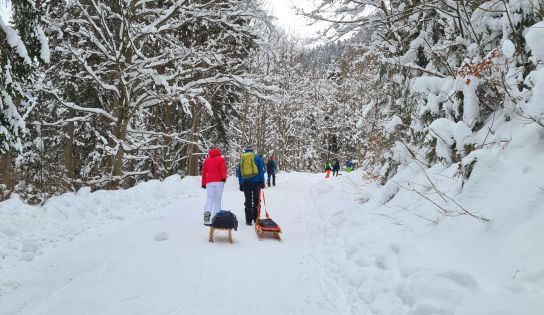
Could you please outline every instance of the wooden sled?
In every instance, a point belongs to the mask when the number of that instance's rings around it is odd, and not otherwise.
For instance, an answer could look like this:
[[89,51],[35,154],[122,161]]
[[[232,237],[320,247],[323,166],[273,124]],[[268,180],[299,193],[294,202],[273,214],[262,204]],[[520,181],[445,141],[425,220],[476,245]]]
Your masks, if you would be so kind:
[[233,243],[232,236],[232,228],[216,228],[212,226],[210,226],[209,238],[209,242],[214,243],[214,239],[213,238],[216,230],[227,231],[228,231],[228,239],[231,244]]
[[259,240],[262,240],[263,234],[266,232],[273,233],[274,238],[280,241],[281,241],[281,235],[280,237],[281,229],[279,226],[277,230],[270,230],[264,229],[257,224],[255,224],[255,229],[258,236]]
[[[273,233],[274,238],[281,241],[280,233],[282,233],[280,226],[276,224],[273,220],[271,220],[266,206],[266,202],[263,189],[259,197],[258,209],[257,220],[255,224],[255,230],[259,239],[262,240],[263,235],[265,232],[269,233]],[[266,219],[261,221],[271,221],[276,225],[274,227],[266,226],[259,223],[261,220],[260,218],[261,202],[260,204],[261,196],[263,201],[265,211]]]

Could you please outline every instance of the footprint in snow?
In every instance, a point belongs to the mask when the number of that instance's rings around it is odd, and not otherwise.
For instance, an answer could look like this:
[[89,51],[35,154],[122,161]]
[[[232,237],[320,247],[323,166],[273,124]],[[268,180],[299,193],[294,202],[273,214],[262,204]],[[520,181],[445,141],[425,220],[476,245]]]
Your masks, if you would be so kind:
[[165,232],[160,232],[156,234],[154,240],[157,241],[162,241],[167,240],[169,239],[169,235]]

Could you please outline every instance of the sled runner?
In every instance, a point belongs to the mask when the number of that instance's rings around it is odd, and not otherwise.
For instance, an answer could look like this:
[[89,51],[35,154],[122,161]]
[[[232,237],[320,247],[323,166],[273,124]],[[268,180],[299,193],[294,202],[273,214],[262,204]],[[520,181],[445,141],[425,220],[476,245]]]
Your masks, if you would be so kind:
[[233,213],[229,211],[221,210],[216,214],[212,220],[212,223],[210,227],[209,238],[209,242],[214,242],[213,238],[216,230],[224,231],[228,231],[228,238],[230,243],[233,243],[232,236],[232,229],[237,230],[238,224],[237,218]]
[[216,230],[227,231],[228,233],[228,239],[231,244],[233,243],[232,236],[232,229],[230,228],[215,228],[212,226],[210,226],[209,238],[209,242],[214,243],[214,239],[213,238]]
[[[259,197],[258,209],[257,220],[255,224],[255,229],[260,241],[262,237],[265,232],[273,233],[274,237],[278,240],[281,240],[280,234],[282,231],[280,227],[271,219],[267,210],[265,197],[264,190],[261,190],[261,193]],[[261,205],[260,201],[262,197],[266,218],[267,219],[261,219],[260,216]]]

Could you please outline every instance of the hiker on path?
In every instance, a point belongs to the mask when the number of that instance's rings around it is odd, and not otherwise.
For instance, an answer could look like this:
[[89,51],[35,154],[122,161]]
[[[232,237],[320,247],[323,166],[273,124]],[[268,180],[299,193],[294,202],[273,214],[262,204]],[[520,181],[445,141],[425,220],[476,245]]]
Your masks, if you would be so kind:
[[245,213],[246,225],[252,225],[252,222],[256,221],[258,208],[259,198],[261,189],[265,188],[264,163],[260,157],[254,153],[252,145],[244,148],[244,152],[241,156],[237,169],[237,173],[240,191],[244,191],[245,201]]
[[326,178],[329,178],[330,177],[331,169],[332,171],[332,166],[330,162],[330,160],[326,160],[328,161],[326,162],[324,167],[326,174]]
[[338,159],[335,159],[333,166],[333,177],[335,177],[339,175],[340,165],[340,163]]
[[201,187],[207,190],[207,199],[204,208],[204,225],[211,225],[212,219],[215,214],[221,210],[221,202],[224,185],[227,179],[227,171],[226,162],[219,149],[216,148],[209,151],[208,156],[205,160],[202,167],[202,182]]
[[275,180],[276,176],[275,176],[277,169],[277,163],[276,163],[274,155],[273,155],[269,157],[267,163],[266,162],[267,182],[269,188],[271,185],[271,176],[272,178],[272,183],[274,187],[275,185]]
[[353,171],[353,163],[351,159],[348,159],[346,162],[346,172],[348,172],[348,173],[352,171]]

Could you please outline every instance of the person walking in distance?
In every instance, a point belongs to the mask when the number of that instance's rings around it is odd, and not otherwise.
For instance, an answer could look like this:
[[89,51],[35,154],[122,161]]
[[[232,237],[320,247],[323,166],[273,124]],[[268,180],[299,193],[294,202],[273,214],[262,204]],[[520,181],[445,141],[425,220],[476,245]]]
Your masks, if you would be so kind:
[[244,148],[244,152],[241,156],[237,169],[237,173],[240,191],[244,191],[245,201],[245,213],[246,225],[252,225],[252,222],[256,221],[258,208],[259,198],[261,189],[265,188],[264,167],[264,162],[259,156],[254,153],[252,145]]
[[222,156],[220,150],[216,148],[209,151],[208,156],[205,160],[202,167],[202,182],[201,187],[207,190],[207,199],[204,208],[204,225],[211,226],[212,219],[215,214],[221,210],[221,202],[224,185],[227,179],[227,172],[226,161]]
[[269,188],[271,185],[271,176],[272,178],[272,185],[275,186],[275,175],[277,170],[277,166],[274,155],[271,155],[268,159],[268,160],[266,164],[267,178],[267,183]]
[[330,160],[326,160],[328,161],[326,162],[324,167],[326,174],[325,178],[329,178],[330,176],[331,171],[332,167],[331,162],[330,164]]
[[339,175],[340,165],[340,163],[338,159],[335,159],[333,166],[333,177],[335,177]]
[[352,171],[354,166],[351,158],[346,161],[346,172],[348,172],[348,173]]

